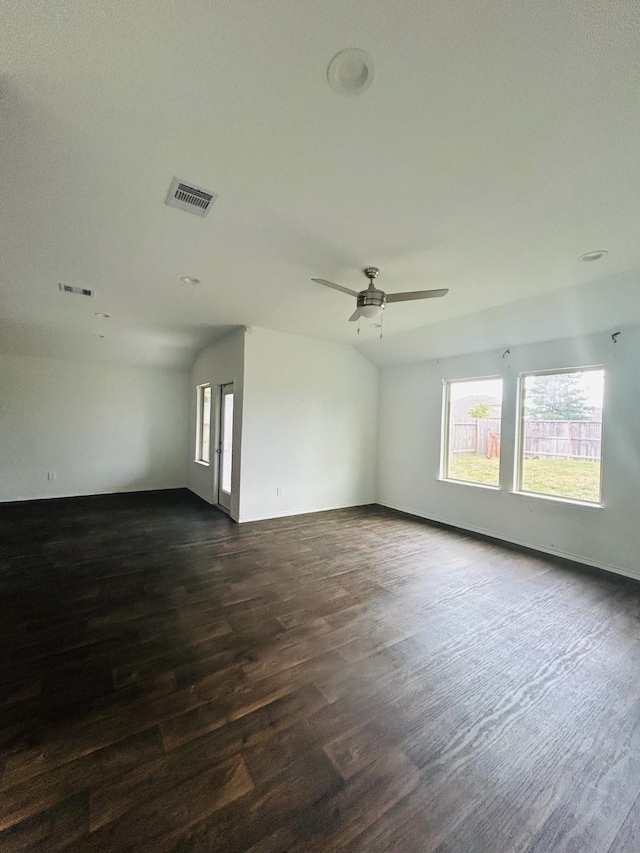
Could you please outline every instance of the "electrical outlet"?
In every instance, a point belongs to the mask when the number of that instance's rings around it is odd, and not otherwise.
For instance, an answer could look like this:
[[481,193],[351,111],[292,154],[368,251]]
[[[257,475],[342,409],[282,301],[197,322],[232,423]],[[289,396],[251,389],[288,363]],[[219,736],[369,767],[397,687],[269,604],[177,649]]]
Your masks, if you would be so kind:
[[282,496],[282,489],[281,487],[277,487],[276,490],[276,496]]
[[57,477],[57,472],[55,471],[49,471],[47,475],[48,482],[49,481],[55,481]]

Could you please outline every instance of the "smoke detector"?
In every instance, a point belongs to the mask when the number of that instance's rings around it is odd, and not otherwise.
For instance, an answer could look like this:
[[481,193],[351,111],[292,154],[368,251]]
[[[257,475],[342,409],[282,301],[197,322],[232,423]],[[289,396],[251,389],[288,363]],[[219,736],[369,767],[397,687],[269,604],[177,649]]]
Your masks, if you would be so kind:
[[194,214],[201,217],[205,217],[218,198],[218,194],[193,184],[174,178],[169,189],[165,202],[169,206]]
[[87,288],[75,287],[61,283],[59,283],[58,286],[60,291],[64,293],[93,297],[95,294],[95,290]]

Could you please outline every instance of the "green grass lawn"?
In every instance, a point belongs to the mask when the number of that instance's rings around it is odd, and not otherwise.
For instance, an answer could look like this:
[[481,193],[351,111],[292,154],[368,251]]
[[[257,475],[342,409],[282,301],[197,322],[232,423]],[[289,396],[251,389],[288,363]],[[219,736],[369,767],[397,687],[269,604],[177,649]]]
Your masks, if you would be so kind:
[[[599,492],[600,466],[598,462],[548,458],[524,459],[522,489],[527,491],[580,500],[598,502],[600,498]],[[448,478],[491,485],[499,485],[499,460],[475,455],[460,455],[451,459]]]
[[475,455],[457,454],[451,458],[449,467],[448,478],[498,486],[499,482],[499,461],[497,458],[487,459],[486,456]]

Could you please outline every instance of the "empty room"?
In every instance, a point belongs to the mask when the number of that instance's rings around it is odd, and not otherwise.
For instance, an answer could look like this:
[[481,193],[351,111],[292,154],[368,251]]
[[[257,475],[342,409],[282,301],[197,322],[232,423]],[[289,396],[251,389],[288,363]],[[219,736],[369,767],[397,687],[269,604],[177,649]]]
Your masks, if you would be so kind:
[[230,2],[219,0],[4,0],[0,19],[0,853],[640,853],[640,18],[635,0],[390,0]]

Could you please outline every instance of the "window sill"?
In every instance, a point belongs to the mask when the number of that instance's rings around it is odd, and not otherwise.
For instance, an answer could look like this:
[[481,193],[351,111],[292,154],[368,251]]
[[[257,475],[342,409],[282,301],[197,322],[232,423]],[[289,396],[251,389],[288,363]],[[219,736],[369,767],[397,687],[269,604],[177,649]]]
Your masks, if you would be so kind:
[[438,477],[439,482],[449,484],[461,486],[466,486],[474,488],[498,492],[500,491],[500,486],[491,485],[491,484],[478,483],[470,481],[457,480],[448,478]]
[[202,465],[200,466],[206,467],[210,467],[210,463],[202,460],[196,460],[198,459],[194,460],[195,464]]
[[600,503],[590,502],[556,496],[533,493],[515,490],[510,490],[509,494],[513,495],[519,498],[537,501],[546,501],[570,506],[581,509],[600,511],[604,508],[604,504]]

